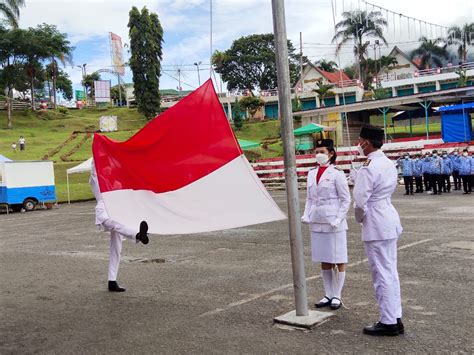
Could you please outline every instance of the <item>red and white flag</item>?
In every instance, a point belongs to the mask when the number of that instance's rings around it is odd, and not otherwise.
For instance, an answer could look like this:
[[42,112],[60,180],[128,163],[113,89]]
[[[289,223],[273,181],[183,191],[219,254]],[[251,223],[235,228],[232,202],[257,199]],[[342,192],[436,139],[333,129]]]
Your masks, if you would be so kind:
[[99,134],[94,134],[93,155],[99,185],[109,217],[126,226],[135,227],[144,219],[148,222],[150,234],[181,234],[214,231],[279,220],[286,218],[264,187],[242,152],[215,92],[212,81],[208,80],[199,88],[150,122],[126,142],[117,142]]

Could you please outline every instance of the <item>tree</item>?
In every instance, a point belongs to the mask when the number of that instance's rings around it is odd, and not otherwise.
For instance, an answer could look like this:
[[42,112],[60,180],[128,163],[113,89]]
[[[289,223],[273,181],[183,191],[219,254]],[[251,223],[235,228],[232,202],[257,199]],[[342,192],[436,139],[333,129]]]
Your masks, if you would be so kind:
[[448,33],[448,45],[458,45],[458,56],[461,61],[466,62],[467,60],[468,46],[474,44],[474,39],[473,35],[474,31],[474,23],[469,23],[471,24],[466,23],[461,27],[457,26],[453,26],[449,28]]
[[253,120],[254,116],[259,109],[265,105],[265,101],[264,101],[259,97],[254,96],[252,95],[248,95],[250,96],[243,97],[240,101],[240,106],[242,106],[244,110],[248,111],[250,114]]
[[[277,87],[276,63],[274,38],[274,34],[255,34],[239,38],[234,41],[229,49],[224,52],[220,52],[216,57],[220,59],[213,64],[216,70],[227,84],[227,90],[252,90],[256,89],[265,90],[273,89]],[[299,57],[295,52],[295,49],[290,41],[288,41],[290,80],[293,86],[298,79],[299,75],[298,67]]]
[[[111,98],[116,101],[119,105],[119,106],[123,106],[126,105],[126,94],[125,96],[126,91],[125,86],[121,84],[120,83],[120,89],[122,93],[122,95],[120,95],[119,88],[119,86],[117,85],[113,86],[111,89]],[[122,101],[120,102],[120,96],[123,96],[122,97]]]
[[56,89],[60,94],[61,92],[62,96],[68,100],[72,100],[73,98],[73,90],[72,83],[67,73],[59,69],[56,75]]
[[418,57],[420,58],[420,67],[427,69],[435,67],[442,67],[443,65],[442,61],[443,59],[447,60],[449,56],[447,49],[447,44],[440,38],[432,40],[425,37],[422,37],[418,40],[422,43],[419,47],[411,52],[411,59]]
[[[100,74],[98,72],[94,72],[92,73],[84,76],[84,77],[81,83],[85,88],[86,90],[86,97],[88,97],[90,101],[94,101],[95,96],[94,81],[98,81],[101,80]],[[49,67],[48,65],[49,70],[53,70],[50,65]]]
[[315,63],[316,67],[317,67],[322,70],[328,72],[335,72],[338,68],[338,66],[336,62],[332,61],[328,61],[324,59],[321,59]]
[[147,119],[154,118],[160,109],[159,79],[161,71],[162,50],[163,36],[163,30],[157,15],[155,13],[151,13],[144,7],[141,12],[134,6],[129,13],[129,21],[128,25],[129,29],[131,56],[129,63],[133,74],[133,79],[135,98],[139,112],[145,115]]
[[243,126],[243,117],[244,113],[240,104],[237,98],[236,98],[234,103],[232,106],[232,117],[234,124],[234,126],[236,130],[240,130]]
[[367,59],[364,64],[363,67],[366,73],[366,81],[364,84],[365,87],[369,87],[373,80],[376,76],[387,68],[398,63],[397,59],[395,57],[387,56],[382,56],[380,59],[374,60],[370,58]]
[[19,8],[24,6],[24,0],[0,0],[0,15],[4,16],[3,22],[0,17],[0,26],[4,22],[14,28],[18,28],[18,21],[20,14]]
[[[368,12],[357,10],[356,11],[344,12],[342,14],[343,20],[336,24],[336,33],[332,40],[333,43],[337,41],[336,54],[339,53],[343,45],[349,42],[353,42],[354,46],[354,53],[361,67],[363,67],[366,60],[365,56],[370,43],[367,38],[381,39],[386,44],[388,43],[383,35],[383,28],[387,26],[387,22],[379,11]],[[359,72],[359,79],[363,82],[365,82],[365,72],[361,70]]]
[[318,84],[318,88],[313,90],[318,96],[320,98],[322,106],[324,106],[325,105],[324,100],[325,97],[332,96],[336,94],[330,89],[334,88],[332,84],[322,84],[320,81]]

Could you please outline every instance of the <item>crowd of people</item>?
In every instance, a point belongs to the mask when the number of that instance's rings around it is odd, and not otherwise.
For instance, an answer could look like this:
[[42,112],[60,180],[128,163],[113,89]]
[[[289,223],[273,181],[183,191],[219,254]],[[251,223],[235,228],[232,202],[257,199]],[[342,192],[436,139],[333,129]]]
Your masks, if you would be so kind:
[[441,154],[436,150],[422,154],[417,154],[412,157],[407,152],[397,160],[397,165],[400,170],[403,177],[405,188],[405,195],[409,195],[426,192],[433,195],[440,195],[443,193],[449,193],[453,190],[462,190],[464,195],[471,194],[474,183],[474,157],[466,148],[461,152],[456,149],[449,153],[445,150],[441,151]]

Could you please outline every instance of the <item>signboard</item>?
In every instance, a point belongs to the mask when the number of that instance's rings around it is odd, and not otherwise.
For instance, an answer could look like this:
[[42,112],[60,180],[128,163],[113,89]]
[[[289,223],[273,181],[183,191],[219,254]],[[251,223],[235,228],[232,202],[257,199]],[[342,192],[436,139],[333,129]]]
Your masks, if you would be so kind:
[[111,49],[112,65],[113,65],[115,70],[118,74],[123,75],[124,73],[124,66],[123,53],[121,37],[111,32],[110,33],[110,45]]
[[118,129],[117,120],[117,116],[101,116],[100,119],[100,131],[103,132],[108,132],[117,131]]
[[76,101],[82,101],[86,99],[84,91],[80,90],[75,90],[75,93]]
[[94,81],[95,98],[95,102],[97,103],[104,102],[110,102],[111,100],[111,84],[109,80],[102,80],[98,81]]

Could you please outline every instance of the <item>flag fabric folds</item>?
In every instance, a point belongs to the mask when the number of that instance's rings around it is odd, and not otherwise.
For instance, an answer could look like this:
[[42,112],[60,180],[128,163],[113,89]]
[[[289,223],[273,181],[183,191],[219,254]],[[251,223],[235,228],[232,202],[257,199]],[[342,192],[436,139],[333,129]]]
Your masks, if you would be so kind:
[[99,134],[95,134],[92,150],[100,188],[109,217],[129,227],[137,227],[142,220],[147,220],[150,234],[180,234],[206,232],[268,222],[286,218],[263,186],[242,152],[215,92],[212,81],[208,80],[202,86],[148,123],[145,127],[125,142],[117,142]]

